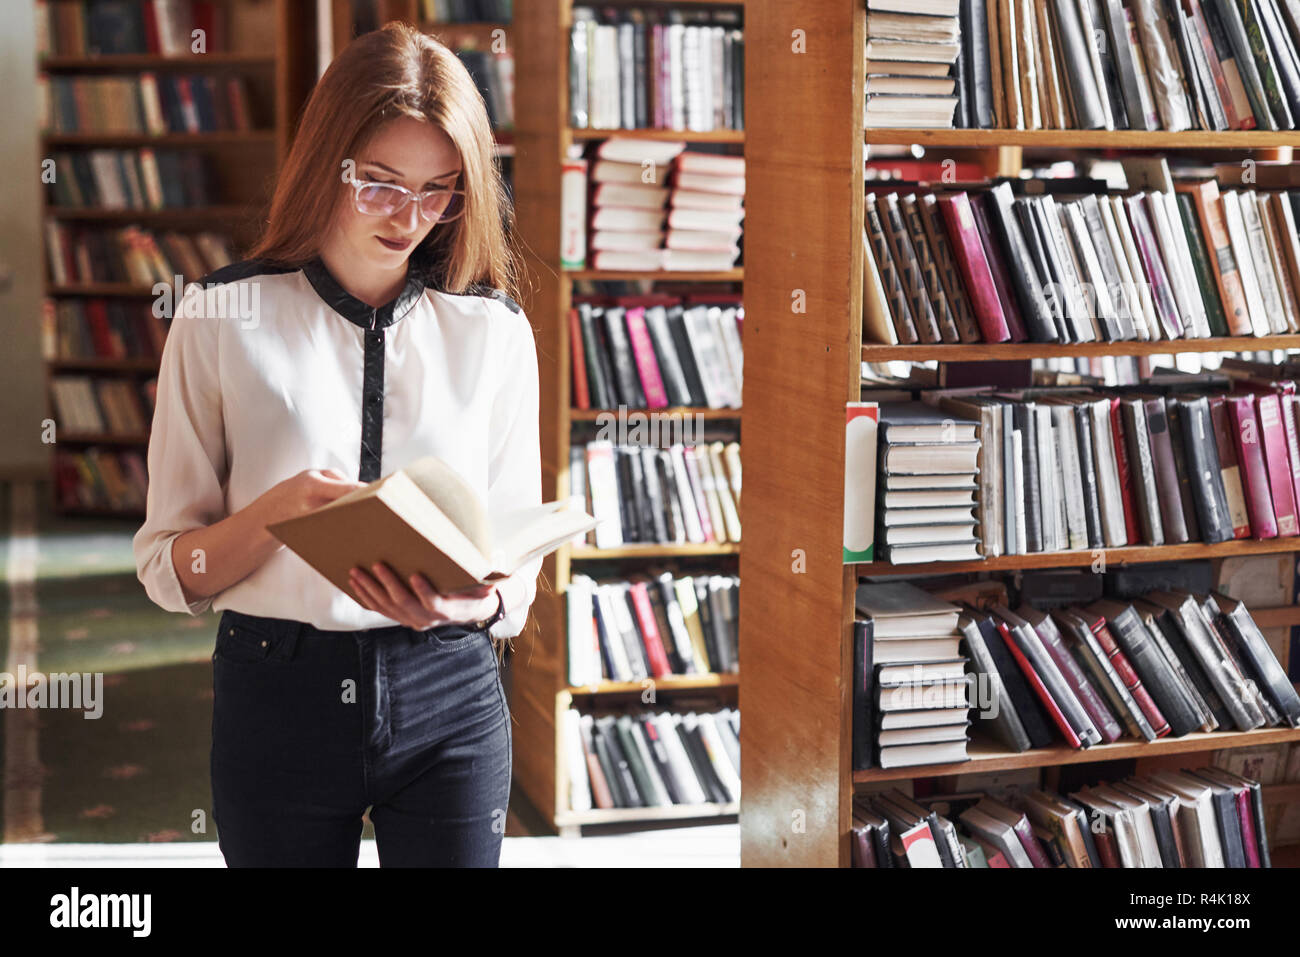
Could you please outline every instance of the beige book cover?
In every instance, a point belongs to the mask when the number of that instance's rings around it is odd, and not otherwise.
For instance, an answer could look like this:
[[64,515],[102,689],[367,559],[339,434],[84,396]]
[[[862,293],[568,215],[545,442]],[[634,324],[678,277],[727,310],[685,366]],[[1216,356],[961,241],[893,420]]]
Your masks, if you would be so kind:
[[567,502],[556,502],[490,515],[476,493],[453,468],[434,456],[426,456],[314,511],[267,526],[270,532],[341,590],[351,593],[347,578],[351,568],[385,562],[405,584],[414,573],[423,573],[438,593],[449,594],[508,576],[532,559],[547,554],[596,524],[594,518]]

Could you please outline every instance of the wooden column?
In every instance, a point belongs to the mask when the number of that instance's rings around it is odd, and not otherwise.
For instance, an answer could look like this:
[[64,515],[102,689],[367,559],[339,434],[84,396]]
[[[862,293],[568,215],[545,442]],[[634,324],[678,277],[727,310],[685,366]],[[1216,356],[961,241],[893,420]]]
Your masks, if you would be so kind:
[[851,616],[854,569],[842,567],[844,404],[858,393],[859,377],[863,210],[864,6],[861,0],[754,0],[745,4],[746,68],[745,383],[744,485],[745,537],[740,560],[741,592],[740,616],[742,787],[742,866],[842,866],[849,861]]

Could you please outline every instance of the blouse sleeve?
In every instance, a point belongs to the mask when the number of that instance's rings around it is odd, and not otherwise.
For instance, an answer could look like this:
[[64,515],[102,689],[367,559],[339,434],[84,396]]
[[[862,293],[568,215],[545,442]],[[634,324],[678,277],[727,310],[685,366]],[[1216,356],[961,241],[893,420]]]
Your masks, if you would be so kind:
[[[499,303],[491,307],[498,313],[503,333],[497,341],[501,343],[496,396],[493,401],[491,421],[488,506],[492,513],[539,505],[542,501],[539,420],[539,380],[535,341],[532,328],[523,312],[517,313]],[[519,604],[505,608],[505,617],[490,628],[490,635],[500,638],[513,637],[522,631],[536,594],[536,581],[544,559],[536,558],[520,568],[516,575],[525,581],[525,596]]]
[[132,540],[137,574],[151,600],[167,611],[198,615],[210,609],[212,596],[192,602],[187,601],[172,561],[172,544],[185,531],[207,526],[225,517],[224,483],[227,475],[227,454],[218,367],[219,319],[203,317],[201,309],[194,308],[201,299],[193,287],[176,312],[164,344],[158,378],[155,408],[148,450],[148,483],[145,521]]

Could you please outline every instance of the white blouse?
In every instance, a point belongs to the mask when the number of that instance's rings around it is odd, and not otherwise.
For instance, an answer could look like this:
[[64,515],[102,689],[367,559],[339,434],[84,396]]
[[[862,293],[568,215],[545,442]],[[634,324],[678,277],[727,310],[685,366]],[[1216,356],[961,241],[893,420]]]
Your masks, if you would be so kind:
[[[386,616],[364,608],[283,545],[253,573],[214,596],[187,603],[172,562],[172,542],[185,531],[210,525],[242,508],[281,481],[307,469],[336,469],[349,478],[367,480],[391,473],[423,455],[434,454],[459,471],[493,512],[541,504],[537,361],[532,327],[517,306],[503,298],[435,292],[412,278],[400,297],[377,311],[346,294],[318,260],[300,270],[279,271],[254,262],[237,263],[209,277],[207,290],[193,285],[177,307],[162,355],[149,448],[146,521],[132,540],[138,575],[152,601],[167,610],[198,615],[211,608],[306,622],[322,630],[352,631],[398,624]],[[520,634],[535,595],[540,557],[520,570],[527,583],[525,598],[490,629],[497,638]],[[370,422],[363,423],[363,386],[369,394]]]

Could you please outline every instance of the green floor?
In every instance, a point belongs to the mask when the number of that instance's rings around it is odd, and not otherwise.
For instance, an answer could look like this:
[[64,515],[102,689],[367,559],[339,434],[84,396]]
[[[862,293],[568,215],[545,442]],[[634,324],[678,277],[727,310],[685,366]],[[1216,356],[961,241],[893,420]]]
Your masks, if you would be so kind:
[[[37,669],[42,672],[103,673],[103,716],[93,721],[74,710],[0,711],[0,815],[10,836],[16,820],[24,823],[26,839],[69,842],[119,842],[216,840],[208,819],[210,796],[207,762],[211,714],[211,650],[217,614],[194,617],[164,613],[149,601],[136,577],[130,542],[138,523],[106,520],[62,520],[50,513],[46,486],[37,486],[38,534],[35,592],[37,615]],[[8,661],[13,593],[10,580],[12,487],[0,482],[0,662]],[[35,780],[16,780],[6,747],[37,755]]]

